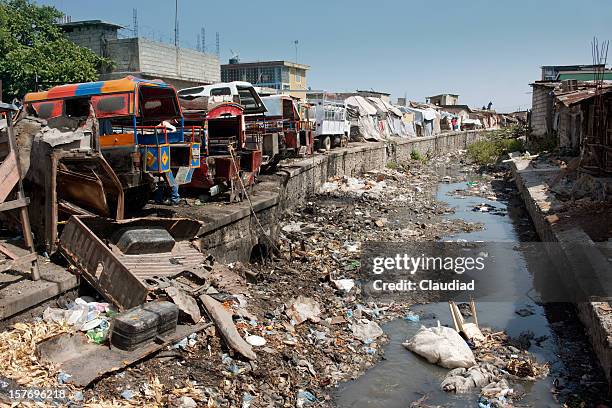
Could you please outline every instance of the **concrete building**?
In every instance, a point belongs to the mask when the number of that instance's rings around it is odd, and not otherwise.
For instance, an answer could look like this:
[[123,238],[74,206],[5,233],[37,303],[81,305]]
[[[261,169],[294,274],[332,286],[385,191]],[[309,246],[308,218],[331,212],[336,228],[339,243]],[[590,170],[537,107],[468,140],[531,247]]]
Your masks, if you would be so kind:
[[217,56],[158,42],[141,37],[131,38],[119,38],[118,31],[122,27],[116,24],[97,20],[64,23],[59,25],[68,39],[81,46],[88,48],[98,55],[111,59],[116,64],[113,69],[100,72],[100,80],[115,79],[130,75],[148,79],[161,79],[179,89],[192,86],[215,83],[221,81],[220,66]]
[[459,94],[440,94],[432,96],[426,98],[426,101],[431,104],[441,106],[449,106],[458,104]]
[[282,60],[241,63],[236,59],[232,58],[229,63],[221,66],[221,78],[223,82],[242,81],[249,82],[256,86],[271,88],[275,89],[282,93],[305,100],[307,88],[307,71],[311,68],[307,65]]
[[376,91],[370,90],[357,90],[353,92],[336,92],[318,91],[320,90],[313,91],[311,90],[307,92],[307,100],[323,100],[339,102],[344,102],[344,100],[352,96],[361,96],[365,98],[370,97],[380,98],[385,101],[390,103],[390,93]]
[[386,102],[390,102],[390,93],[378,91],[370,90],[357,90],[355,94],[364,97],[372,97],[379,98],[385,101]]
[[[592,64],[588,65],[555,65],[541,66],[541,81],[553,81],[558,80],[559,75],[565,73],[579,73],[586,74],[590,73],[591,77],[596,69],[606,69],[604,64],[595,65]],[[578,79],[585,80],[584,78],[560,78],[563,79]]]

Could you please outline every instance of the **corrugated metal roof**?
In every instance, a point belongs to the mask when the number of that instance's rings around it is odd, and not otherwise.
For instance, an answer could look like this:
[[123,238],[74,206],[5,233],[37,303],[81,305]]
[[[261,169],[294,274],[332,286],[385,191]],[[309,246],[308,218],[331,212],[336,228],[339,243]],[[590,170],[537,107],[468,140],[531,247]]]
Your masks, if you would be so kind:
[[[575,91],[568,92],[562,93],[557,93],[555,96],[556,100],[562,103],[567,106],[573,105],[589,99],[595,96],[595,88],[590,88],[588,89],[583,89]],[[602,89],[602,93],[607,93],[612,91],[612,86],[607,86]]]

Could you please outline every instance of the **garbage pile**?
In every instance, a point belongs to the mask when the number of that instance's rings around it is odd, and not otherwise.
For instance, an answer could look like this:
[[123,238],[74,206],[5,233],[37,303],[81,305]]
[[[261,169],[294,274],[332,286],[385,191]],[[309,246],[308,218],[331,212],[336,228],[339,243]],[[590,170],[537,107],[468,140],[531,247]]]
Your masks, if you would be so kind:
[[465,339],[465,333],[460,334],[453,328],[440,326],[438,321],[438,327],[427,328],[423,327],[410,339],[403,344],[406,348],[430,362],[451,369],[442,381],[440,386],[443,391],[460,394],[477,391],[480,393],[479,406],[484,408],[497,407],[510,407],[513,398],[520,398],[520,394],[512,387],[511,382],[535,381],[548,376],[548,365],[539,363],[526,351],[522,351],[511,345],[508,336],[503,332],[493,332],[488,329],[477,330],[482,334],[476,341],[473,337]]
[[55,323],[64,326],[72,326],[75,330],[79,330],[83,332],[94,342],[100,344],[104,343],[107,339],[110,326],[110,321],[118,312],[109,303],[103,302],[96,302],[92,297],[78,297],[75,301],[68,304],[66,309],[50,307],[46,308],[43,313],[42,320],[47,323]]
[[[99,406],[135,406],[182,403],[186,406],[314,406],[328,403],[328,389],[343,381],[355,378],[381,358],[382,346],[387,340],[380,325],[396,317],[418,322],[418,316],[408,311],[412,302],[428,300],[407,298],[401,303],[377,304],[363,300],[358,279],[361,246],[365,241],[434,240],[460,232],[478,229],[479,225],[455,219],[446,221],[443,216],[453,211],[444,204],[436,201],[433,192],[440,176],[426,164],[415,162],[408,165],[369,172],[361,178],[332,178],[324,189],[301,208],[284,215],[281,220],[281,236],[272,258],[248,265],[237,262],[227,265],[203,262],[201,268],[159,280],[147,299],[156,302],[172,302],[178,310],[176,331],[169,337],[158,333],[144,345],[129,353],[131,360],[121,361],[87,389],[72,385],[79,375],[60,377],[64,385],[81,393],[72,399]],[[80,360],[111,365],[101,360],[108,352],[115,316],[113,307],[92,299],[82,298],[64,309],[49,309],[38,330],[50,335],[37,337],[38,344],[54,334],[66,337],[77,331],[86,339],[87,354],[71,360],[74,368]],[[58,386],[61,368],[42,365],[51,374],[45,377],[49,384]],[[38,368],[29,361],[21,360],[23,373]],[[21,331],[14,331],[12,336],[21,336]]]

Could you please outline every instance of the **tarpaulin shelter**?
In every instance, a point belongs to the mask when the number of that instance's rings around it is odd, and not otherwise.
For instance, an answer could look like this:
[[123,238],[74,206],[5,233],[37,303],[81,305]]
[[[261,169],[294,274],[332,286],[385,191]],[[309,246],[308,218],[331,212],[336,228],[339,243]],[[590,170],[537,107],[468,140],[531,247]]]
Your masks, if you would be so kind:
[[415,108],[411,107],[403,107],[406,111],[414,113],[415,117],[415,121],[416,129],[417,136],[432,136],[435,132],[436,126],[433,125],[437,122],[437,128],[438,134],[440,129],[439,122],[439,114],[435,110],[430,108],[426,109]]
[[415,118],[415,113],[407,110],[404,106],[398,108],[402,113],[402,124],[406,133],[408,137],[416,137]]
[[348,107],[348,115],[351,127],[351,139],[356,140],[363,139],[377,141],[382,139],[382,136],[378,126],[378,110],[363,97],[361,96],[351,96],[345,100],[345,103]]
[[382,102],[380,98],[368,97],[367,100],[377,111],[377,115],[378,121],[377,126],[381,135],[383,139],[387,139],[391,137],[391,130],[388,122],[387,121],[388,114],[388,110]]
[[392,135],[403,137],[409,137],[410,135],[404,125],[402,120],[403,114],[401,110],[397,107],[382,99],[379,100],[387,110],[387,122],[390,129]]

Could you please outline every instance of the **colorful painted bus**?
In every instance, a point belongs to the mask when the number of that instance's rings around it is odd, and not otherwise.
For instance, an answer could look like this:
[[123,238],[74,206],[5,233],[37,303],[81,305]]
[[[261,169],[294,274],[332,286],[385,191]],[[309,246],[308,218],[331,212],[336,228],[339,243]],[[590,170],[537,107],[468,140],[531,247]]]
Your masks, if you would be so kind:
[[116,173],[128,196],[133,198],[128,203],[144,204],[148,199],[153,177],[158,177],[173,186],[189,183],[194,170],[200,167],[200,150],[202,143],[206,143],[204,129],[197,126],[185,127],[176,91],[173,87],[159,80],[147,80],[129,76],[122,79],[57,86],[46,91],[27,94],[24,101],[29,112],[45,119],[61,117],[74,118],[86,118],[94,114],[99,124],[96,145]]

